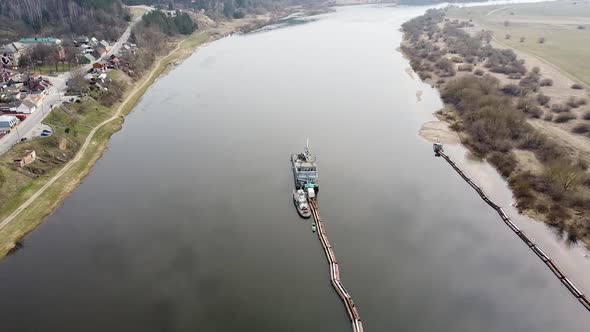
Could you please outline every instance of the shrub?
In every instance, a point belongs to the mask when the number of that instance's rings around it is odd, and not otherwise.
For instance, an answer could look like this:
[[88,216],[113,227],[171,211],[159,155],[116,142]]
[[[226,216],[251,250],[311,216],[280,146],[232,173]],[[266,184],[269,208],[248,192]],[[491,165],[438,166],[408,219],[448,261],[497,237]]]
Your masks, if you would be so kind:
[[570,217],[569,214],[566,209],[559,204],[552,204],[547,215],[550,224],[554,226],[561,225],[564,221]]
[[523,110],[526,114],[533,118],[537,118],[536,119],[540,118],[543,114],[543,110],[539,107],[535,105],[532,105],[527,108]]
[[517,162],[515,157],[513,153],[492,152],[487,159],[491,164],[495,166],[504,177],[509,177],[516,168]]
[[484,72],[482,69],[476,69],[474,72],[475,75],[479,76],[483,76]]
[[520,37],[520,42],[523,43],[525,41],[525,37]]
[[539,86],[552,86],[553,84],[553,80],[548,78],[541,80],[539,84],[541,85]]
[[551,106],[551,110],[556,113],[563,113],[568,112],[570,111],[570,107],[568,105],[560,104],[552,104]]
[[522,90],[518,85],[514,84],[507,84],[503,86],[501,90],[506,94],[512,96],[518,96],[521,94]]
[[542,44],[545,43],[546,40],[545,37],[541,37],[538,39],[538,43]]
[[520,80],[519,85],[520,86],[525,90],[536,92],[538,90],[539,84],[539,75],[535,73],[530,73],[530,74],[526,76]]
[[475,62],[476,58],[474,56],[470,55],[466,57],[465,58],[465,62],[473,64]]
[[421,72],[418,72],[419,77],[423,80],[429,79],[432,78],[432,74],[428,72],[423,71],[419,71]]
[[532,174],[528,173],[522,173],[512,177],[509,181],[510,186],[513,191],[514,195],[516,199],[519,210],[528,209],[533,207],[535,202],[535,198],[533,194],[531,183],[532,183]]
[[572,128],[572,132],[578,134],[585,134],[590,132],[590,124],[584,123],[576,125]]
[[510,34],[506,34],[505,36],[505,40],[506,38],[507,40],[511,38],[511,35]]
[[451,58],[451,61],[455,63],[462,63],[463,61],[463,59],[462,58],[458,56],[455,56]]
[[577,98],[577,102],[578,106],[586,105],[587,103],[587,99],[583,98],[579,98],[578,100]]
[[561,113],[556,116],[554,120],[557,123],[563,123],[568,122],[576,118],[574,114],[566,112],[567,113]]
[[553,115],[549,113],[550,114],[545,115],[544,120],[545,121],[553,121]]
[[[581,102],[581,104],[578,99],[573,96],[572,96],[570,97],[569,97],[566,103],[566,104],[572,108],[576,108],[584,104],[585,104],[585,102]],[[583,100],[585,99],[580,99]]]
[[588,120],[590,120],[590,111],[588,111],[584,113],[583,118],[583,119]]
[[462,64],[464,65],[459,65],[458,68],[459,71],[463,71],[470,72],[473,70],[473,65],[469,64]]
[[468,75],[459,77],[449,81],[441,92],[441,96],[446,103],[453,104],[458,114],[463,120],[463,126],[471,138],[468,143],[476,153],[483,154],[490,151],[507,152],[513,147],[514,143],[519,140],[528,132],[534,129],[527,123],[523,113],[516,111],[511,99],[503,95],[498,89],[499,81],[493,77],[489,76],[480,77]]
[[582,85],[578,83],[573,83],[575,84],[572,84],[571,88],[573,89],[582,90],[583,88],[583,86]]
[[531,71],[536,74],[539,74],[540,72],[540,68],[536,66],[534,67],[533,67]]
[[442,58],[436,62],[436,67],[443,71],[442,76],[451,76],[455,75],[455,72],[453,64],[449,59],[445,58]]
[[542,92],[537,95],[537,102],[541,105],[547,105],[551,99],[551,97],[544,95]]

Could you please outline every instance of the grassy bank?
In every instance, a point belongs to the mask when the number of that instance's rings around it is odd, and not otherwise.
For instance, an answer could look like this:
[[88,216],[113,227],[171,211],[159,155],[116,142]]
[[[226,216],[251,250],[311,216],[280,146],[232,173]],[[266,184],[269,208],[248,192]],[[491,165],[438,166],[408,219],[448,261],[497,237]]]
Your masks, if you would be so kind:
[[[219,24],[215,27],[200,31],[182,40],[177,40],[176,45],[167,55],[160,58],[143,78],[134,84],[135,88],[126,92],[122,101],[110,108],[103,107],[90,98],[69,107],[70,114],[60,109],[54,109],[45,121],[54,128],[55,133],[52,137],[19,144],[0,159],[0,166],[6,179],[12,179],[3,185],[0,197],[0,257],[4,257],[25,235],[35,229],[76,187],[87,174],[106,148],[109,138],[123,126],[123,117],[129,113],[152,83],[173,64],[189,56],[199,45],[227,34],[243,27],[262,24],[269,21],[261,17],[243,19]],[[27,149],[35,149],[41,155],[38,160],[21,170],[9,166],[13,158],[20,156]]]

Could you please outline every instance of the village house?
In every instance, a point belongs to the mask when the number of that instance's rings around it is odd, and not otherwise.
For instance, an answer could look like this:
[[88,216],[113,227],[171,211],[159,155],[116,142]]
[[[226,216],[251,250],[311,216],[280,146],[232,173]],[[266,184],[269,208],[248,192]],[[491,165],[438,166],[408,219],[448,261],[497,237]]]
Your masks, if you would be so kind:
[[94,51],[94,55],[98,58],[102,58],[103,57],[107,54],[107,50],[103,47],[101,46],[97,46]]
[[107,67],[112,69],[117,68],[119,67],[120,61],[119,57],[115,56],[117,55],[112,54],[109,58],[107,62]]
[[89,54],[84,54],[84,55],[79,57],[78,60],[79,63],[82,64],[88,64],[93,63],[97,60],[96,59],[93,55]]
[[89,42],[89,45],[92,47],[97,47],[99,45],[99,41],[94,37],[92,37]]
[[0,85],[0,102],[3,103],[7,103],[11,102],[18,101],[21,99],[21,92],[19,88],[15,86],[2,85],[1,87]]
[[101,40],[98,46],[98,47],[102,47],[106,49],[107,51],[110,50],[111,46],[110,47],[109,43],[104,40]]
[[0,47],[0,66],[5,68],[14,67],[18,66],[21,56],[31,47],[19,42],[13,42]]
[[44,79],[41,75],[37,74],[31,74],[30,76],[29,74],[28,87],[29,91],[38,93],[48,91],[52,85],[48,79]]
[[80,53],[83,54],[90,54],[94,53],[94,49],[91,46],[83,44],[83,45],[80,46]]
[[22,102],[18,107],[16,111],[19,113],[27,114],[31,114],[41,107],[41,106],[44,96],[40,95],[28,95]]
[[0,104],[0,112],[5,113],[16,113],[18,108],[22,103],[22,101],[12,101],[14,102],[4,103]]
[[0,85],[7,85],[16,73],[8,69],[4,68],[0,68]]
[[84,36],[80,36],[76,38],[75,38],[73,42],[74,42],[74,45],[79,46],[84,45],[88,45],[90,41],[90,40],[88,37]]
[[35,112],[37,108],[37,105],[30,99],[25,99],[18,107],[16,111],[19,113],[27,114],[31,114]]
[[8,115],[0,115],[0,132],[9,132],[14,128],[16,127],[18,123],[18,119],[14,116]]
[[107,69],[107,62],[102,60],[93,64],[93,69],[97,71],[106,71]]
[[15,159],[13,161],[16,166],[21,168],[35,161],[36,159],[36,152],[33,150],[25,150],[24,153],[23,157]]

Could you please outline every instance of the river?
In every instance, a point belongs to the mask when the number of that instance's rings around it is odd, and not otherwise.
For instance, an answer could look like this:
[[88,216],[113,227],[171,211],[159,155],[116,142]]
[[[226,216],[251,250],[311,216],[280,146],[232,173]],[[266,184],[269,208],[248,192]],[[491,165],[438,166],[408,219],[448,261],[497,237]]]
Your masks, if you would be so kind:
[[[345,311],[329,282],[328,264],[309,222],[299,219],[291,201],[292,179],[288,155],[301,151],[307,137],[318,157],[321,185],[319,206],[340,266],[342,282],[353,296],[367,331],[588,331],[590,316],[545,267],[443,160],[434,158],[430,144],[417,136],[420,127],[442,103],[436,91],[407,74],[408,63],[396,49],[401,41],[400,25],[426,8],[381,6],[339,7],[336,12],[246,35],[235,35],[209,44],[158,81],[146,93],[87,178],[52,216],[26,238],[24,248],[0,263],[0,322],[2,331],[349,331],[350,327]],[[416,90],[423,91],[420,102],[416,97]]]

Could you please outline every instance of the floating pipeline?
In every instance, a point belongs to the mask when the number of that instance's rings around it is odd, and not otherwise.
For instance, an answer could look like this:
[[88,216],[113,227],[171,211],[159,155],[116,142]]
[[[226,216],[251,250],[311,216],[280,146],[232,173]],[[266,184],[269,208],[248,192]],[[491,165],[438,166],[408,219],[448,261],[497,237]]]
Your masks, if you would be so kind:
[[525,233],[513,223],[501,207],[500,207],[491,200],[480,187],[475,184],[442,150],[436,151],[435,149],[436,154],[446,160],[449,165],[472,187],[486,203],[496,211],[504,222],[539,258],[561,282],[572,295],[590,312],[590,301],[563,273],[560,269]]
[[317,226],[317,231],[318,237],[321,243],[327,259],[329,263],[331,284],[342,301],[351,322],[353,332],[364,332],[360,316],[350,295],[346,289],[345,289],[340,280],[339,266],[331,246],[328,240],[322,220],[319,214],[319,210],[317,206],[317,201],[314,199],[309,199],[312,215],[316,222]]

